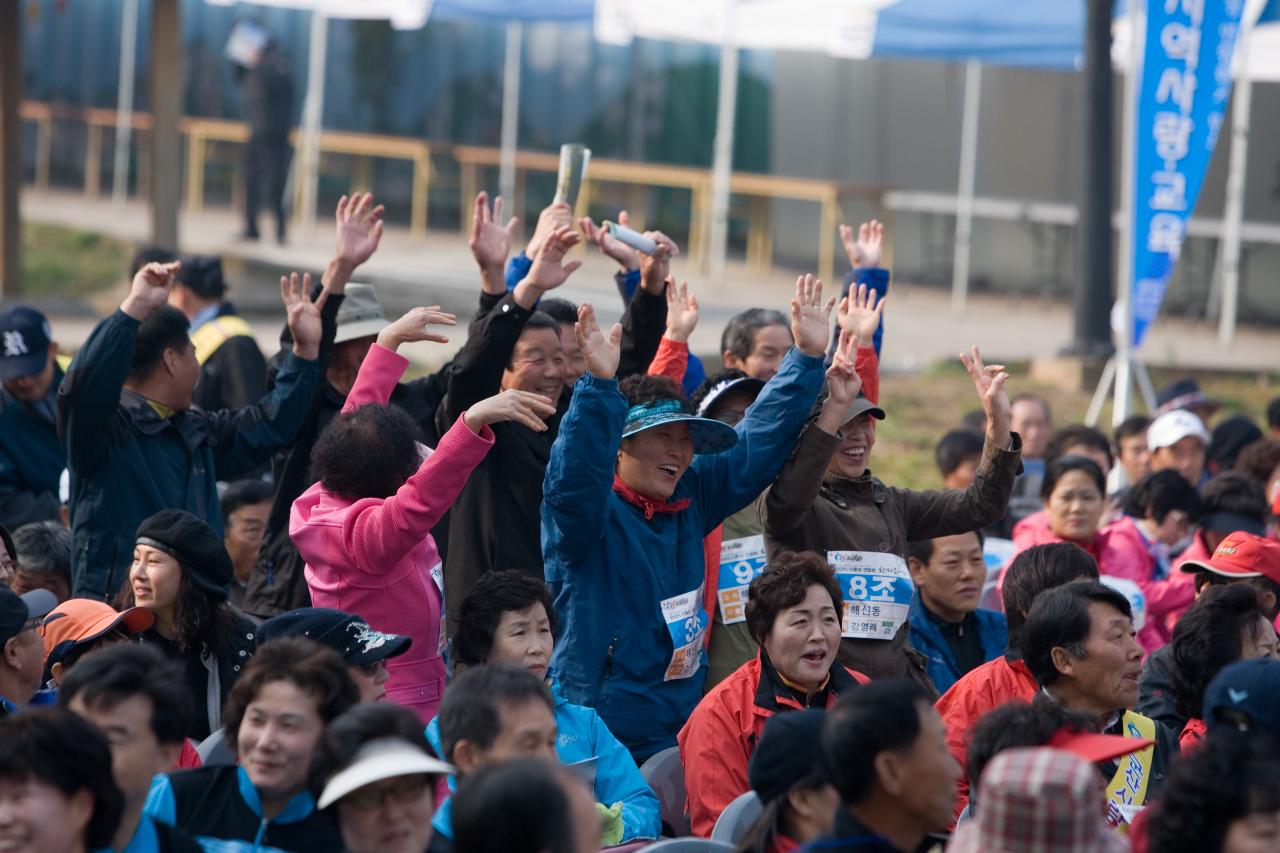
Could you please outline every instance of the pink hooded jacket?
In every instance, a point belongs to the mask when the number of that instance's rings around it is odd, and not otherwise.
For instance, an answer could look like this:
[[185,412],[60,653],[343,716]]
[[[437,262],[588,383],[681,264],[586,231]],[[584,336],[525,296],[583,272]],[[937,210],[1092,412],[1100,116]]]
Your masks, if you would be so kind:
[[[289,532],[306,564],[305,574],[314,606],[340,609],[362,616],[375,630],[410,636],[413,642],[406,653],[388,660],[389,678],[387,699],[412,709],[426,724],[436,715],[445,684],[445,668],[441,653],[442,597],[439,553],[429,531],[451,506],[471,472],[495,442],[488,426],[477,436],[460,417],[412,476],[389,498],[342,499],[315,483],[293,503]],[[345,415],[367,404],[386,404],[409,361],[376,343],[372,345],[342,410]]]
[[[1090,544],[1074,543],[1091,555],[1097,562],[1100,574],[1129,580],[1138,585],[1146,599],[1146,621],[1138,636],[1139,643],[1148,654],[1168,642],[1162,617],[1182,599],[1183,586],[1153,579],[1153,559],[1139,536],[1136,541],[1122,525],[1115,523],[1097,532]],[[1040,511],[1015,524],[1012,536],[1017,554],[1033,546],[1067,541],[1052,532],[1047,513]],[[1001,575],[1001,583],[1007,569],[1007,565]]]

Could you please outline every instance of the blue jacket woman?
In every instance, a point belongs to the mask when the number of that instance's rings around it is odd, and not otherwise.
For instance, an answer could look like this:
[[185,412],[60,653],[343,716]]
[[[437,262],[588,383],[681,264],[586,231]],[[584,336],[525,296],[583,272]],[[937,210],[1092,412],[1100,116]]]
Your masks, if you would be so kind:
[[705,637],[709,620],[704,604],[705,562],[701,540],[727,517],[746,506],[770,483],[790,451],[821,386],[832,301],[822,310],[821,283],[806,277],[797,282],[791,324],[797,345],[736,427],[692,416],[673,382],[655,376],[629,380],[632,400],[623,395],[615,378],[620,326],[605,339],[588,304],[580,308],[578,336],[590,370],[579,381],[546,470],[541,521],[545,571],[568,642],[557,647],[552,664],[567,700],[593,708],[639,763],[675,742],[676,734],[701,697],[705,670]]

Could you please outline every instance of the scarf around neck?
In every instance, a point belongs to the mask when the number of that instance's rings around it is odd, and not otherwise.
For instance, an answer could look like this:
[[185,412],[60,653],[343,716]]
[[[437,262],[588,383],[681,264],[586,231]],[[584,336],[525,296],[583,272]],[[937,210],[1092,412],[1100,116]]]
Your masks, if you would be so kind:
[[624,500],[642,511],[646,520],[651,520],[655,514],[673,514],[684,510],[690,506],[692,502],[690,498],[682,498],[675,500],[655,500],[640,493],[631,487],[615,474],[612,490]]

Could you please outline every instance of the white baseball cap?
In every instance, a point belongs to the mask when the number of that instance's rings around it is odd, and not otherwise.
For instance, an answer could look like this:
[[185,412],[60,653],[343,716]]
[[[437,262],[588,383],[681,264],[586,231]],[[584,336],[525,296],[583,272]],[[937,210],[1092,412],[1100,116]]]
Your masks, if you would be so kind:
[[400,738],[388,737],[371,741],[360,748],[349,766],[336,774],[327,782],[318,802],[318,808],[324,809],[351,793],[369,784],[396,777],[422,774],[431,775],[452,774],[456,772],[454,767],[430,755],[422,749]]
[[1148,431],[1147,437],[1149,450],[1153,451],[1173,445],[1184,438],[1191,436],[1198,438],[1207,446],[1211,437],[1201,418],[1188,410],[1179,409],[1162,414],[1153,421]]

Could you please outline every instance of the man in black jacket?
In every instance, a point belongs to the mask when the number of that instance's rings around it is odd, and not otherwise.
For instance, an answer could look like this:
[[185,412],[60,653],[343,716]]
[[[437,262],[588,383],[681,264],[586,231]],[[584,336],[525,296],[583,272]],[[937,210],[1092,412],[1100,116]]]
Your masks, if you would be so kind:
[[266,362],[249,326],[225,297],[227,289],[220,260],[217,256],[195,255],[183,257],[168,303],[183,312],[190,322],[190,333],[201,368],[200,378],[193,393],[193,405],[208,411],[245,408],[260,399],[266,391]]
[[[474,402],[512,387],[558,399],[557,414],[547,421],[548,430],[540,433],[516,423],[494,425],[495,445],[472,473],[450,512],[449,549],[444,562],[444,587],[446,606],[460,602],[478,577],[493,569],[516,569],[543,577],[540,522],[543,476],[571,392],[563,383],[571,367],[562,350],[559,322],[536,309],[539,299],[562,284],[579,267],[579,261],[561,265],[564,253],[581,239],[570,228],[560,227],[540,241],[536,257],[522,281],[474,324],[449,373],[447,395],[437,415],[437,428],[443,433]],[[662,239],[660,251],[644,259],[641,285],[622,318],[623,332],[619,377],[645,371],[653,357],[666,324],[665,281],[674,244],[656,231],[649,236]],[[456,614],[450,606],[446,619],[450,636],[456,629]]]
[[291,153],[288,135],[292,126],[294,109],[294,81],[291,63],[281,50],[275,36],[271,35],[259,55],[257,63],[251,68],[238,67],[237,74],[240,83],[244,117],[250,129],[250,139],[245,151],[245,239],[258,240],[257,213],[262,202],[272,209],[277,221],[277,241],[284,244],[286,229],[284,194]]
[[830,835],[811,844],[813,849],[867,853],[907,853],[930,848],[929,833],[944,832],[951,821],[960,769],[946,747],[944,724],[932,704],[930,693],[920,684],[906,679],[890,679],[865,685],[841,698],[824,723],[821,738],[822,769],[842,801]]

